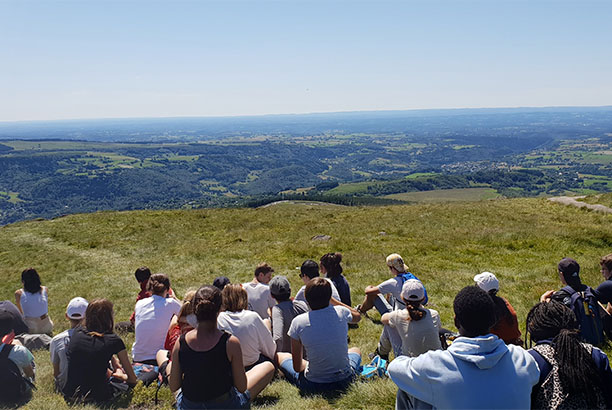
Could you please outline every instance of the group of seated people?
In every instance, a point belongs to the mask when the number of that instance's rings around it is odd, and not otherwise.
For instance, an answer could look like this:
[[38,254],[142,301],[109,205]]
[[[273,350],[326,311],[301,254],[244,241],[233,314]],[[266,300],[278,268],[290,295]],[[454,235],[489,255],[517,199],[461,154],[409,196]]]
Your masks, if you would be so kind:
[[[386,360],[393,354],[387,373],[397,386],[396,408],[607,408],[612,407],[612,372],[606,355],[597,347],[612,322],[608,317],[612,294],[612,253],[600,259],[605,282],[595,290],[581,283],[578,262],[566,257],[557,266],[564,289],[546,292],[527,315],[526,330],[531,342],[528,346],[522,340],[516,312],[507,300],[497,295],[500,283],[493,273],[484,272],[473,277],[475,284],[464,287],[455,297],[453,306],[457,335],[442,327],[438,311],[427,308],[428,296],[423,283],[411,273],[399,254],[390,254],[385,260],[392,277],[377,286],[367,286],[363,302],[352,309],[348,282],[342,272],[341,253],[324,254],[319,263],[307,259],[299,269],[304,285],[293,297],[288,278],[276,274],[267,262],[257,265],[252,282],[234,284],[226,277],[217,277],[212,284],[186,292],[182,302],[176,298],[166,274],[152,274],[146,266],[134,273],[141,287],[130,322],[114,323],[113,303],[103,298],[89,302],[81,297],[72,298],[65,311],[71,328],[55,336],[49,343],[56,389],[69,403],[91,402],[104,403],[132,387],[140,378],[134,365],[153,366],[175,395],[177,408],[249,408],[251,401],[279,374],[306,394],[345,391],[356,378],[361,369],[361,351],[348,345],[348,329],[375,307],[380,313],[383,327],[376,351],[372,354]],[[48,290],[41,284],[38,273],[30,267],[22,273],[23,288],[15,292],[16,306],[0,301],[0,360],[10,360],[20,371],[24,383],[15,393],[27,392],[34,381],[34,359],[21,334],[51,334],[53,326],[47,311]],[[135,331],[130,360],[124,341],[116,332]]]

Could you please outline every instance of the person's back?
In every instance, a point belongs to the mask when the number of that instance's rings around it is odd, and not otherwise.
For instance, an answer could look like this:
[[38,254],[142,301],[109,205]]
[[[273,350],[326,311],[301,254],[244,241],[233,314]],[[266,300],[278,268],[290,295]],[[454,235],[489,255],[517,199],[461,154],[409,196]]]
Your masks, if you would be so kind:
[[391,377],[401,390],[398,394],[398,402],[404,392],[408,401],[416,399],[438,408],[529,408],[532,385],[536,385],[539,375],[539,371],[534,359],[523,349],[512,345],[508,346],[496,336],[488,333],[490,326],[495,323],[495,308],[493,302],[486,292],[475,286],[469,286],[460,291],[455,299],[454,306],[457,327],[462,336],[456,339],[448,349],[431,351],[414,358],[400,356],[391,362],[388,370]]
[[150,362],[150,364],[156,364],[155,358],[158,350],[163,349],[165,339],[169,325],[173,315],[178,315],[181,308],[181,303],[175,299],[166,297],[171,284],[167,276],[163,274],[154,274],[149,280],[149,288],[153,294],[151,297],[143,299],[137,302],[135,308],[135,341],[132,348],[132,357],[135,362]]
[[407,309],[401,309],[389,313],[389,326],[397,329],[402,342],[402,355],[415,357],[430,350],[442,349],[439,335],[439,331],[441,326],[439,315],[436,310],[428,309],[424,309],[425,313],[421,319],[417,320],[411,320]]
[[555,301],[547,303],[539,303],[532,308],[527,316],[527,331],[536,345],[528,351],[536,360],[540,369],[540,378],[532,393],[532,408],[553,409],[596,408],[609,408],[612,404],[612,373],[607,356],[599,349],[589,344],[582,342],[578,334],[576,317],[571,310],[564,305]]
[[271,296],[268,284],[272,278],[273,268],[263,261],[256,268],[254,272],[254,279],[250,282],[241,284],[248,294],[248,309],[257,312],[262,319],[269,319],[269,309],[273,307],[275,303],[274,299]]
[[291,340],[287,333],[292,322],[295,317],[310,310],[305,302],[296,300],[284,300],[272,308],[272,320],[271,322],[273,339],[276,345],[276,352],[291,352]]
[[66,317],[70,322],[71,328],[55,336],[51,341],[49,348],[51,360],[54,371],[55,387],[57,391],[62,391],[67,379],[68,369],[67,349],[75,329],[84,319],[88,302],[84,299],[80,297],[75,297],[69,303],[66,312]]
[[241,310],[236,312],[226,311],[220,312],[217,320],[219,329],[235,336],[240,340],[242,349],[244,365],[248,366],[258,361],[261,354],[271,359],[274,357],[275,347],[272,337],[261,318],[257,313],[249,310]]
[[34,377],[34,359],[30,351],[22,345],[13,345],[14,330],[12,326],[13,322],[12,314],[6,311],[0,311],[0,404],[16,405],[28,399],[31,393],[30,384],[25,380],[26,376],[31,381]]

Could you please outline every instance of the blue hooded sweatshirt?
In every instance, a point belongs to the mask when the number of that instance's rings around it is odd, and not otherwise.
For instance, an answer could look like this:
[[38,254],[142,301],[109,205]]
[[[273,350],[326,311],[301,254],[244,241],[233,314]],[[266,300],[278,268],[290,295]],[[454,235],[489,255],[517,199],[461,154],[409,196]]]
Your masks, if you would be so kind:
[[520,347],[512,345],[508,346],[495,335],[490,334],[474,338],[460,337],[446,350],[429,351],[417,357],[400,356],[391,362],[388,369],[391,378],[401,390],[423,402],[431,404],[434,408],[449,409],[489,409],[493,408],[526,409],[530,408],[530,396],[532,388],[539,380],[539,370],[533,357],[525,350]]

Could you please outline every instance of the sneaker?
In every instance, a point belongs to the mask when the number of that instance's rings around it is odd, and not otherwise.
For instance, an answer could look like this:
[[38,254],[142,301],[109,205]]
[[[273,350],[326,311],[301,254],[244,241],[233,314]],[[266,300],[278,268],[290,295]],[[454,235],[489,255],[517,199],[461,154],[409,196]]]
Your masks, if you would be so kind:
[[389,358],[389,354],[380,354],[378,347],[375,351],[375,352],[369,354],[368,356],[371,361],[372,359],[373,361],[374,357],[378,356],[382,359],[386,360],[388,363]]

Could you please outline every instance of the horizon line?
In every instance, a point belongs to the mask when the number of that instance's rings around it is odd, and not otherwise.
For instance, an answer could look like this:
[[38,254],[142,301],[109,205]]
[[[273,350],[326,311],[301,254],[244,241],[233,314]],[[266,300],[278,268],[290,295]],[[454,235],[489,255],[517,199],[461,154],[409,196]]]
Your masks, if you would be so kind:
[[416,112],[439,111],[484,110],[510,110],[533,109],[568,109],[572,108],[589,109],[587,108],[599,109],[612,108],[612,105],[590,105],[530,106],[509,106],[487,107],[456,107],[434,108],[391,109],[372,109],[337,111],[325,111],[282,113],[248,114],[224,115],[199,115],[153,116],[99,117],[80,117],[48,119],[16,120],[0,120],[0,124],[39,123],[54,122],[120,120],[150,120],[173,119],[216,119],[249,118],[316,115],[335,114],[367,113]]

